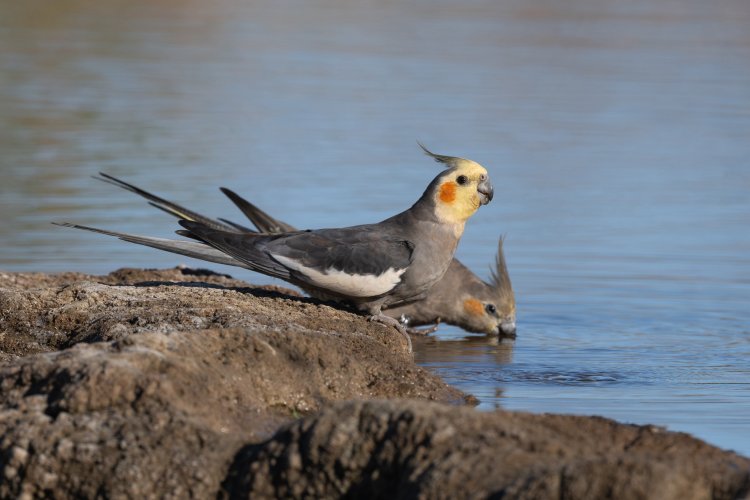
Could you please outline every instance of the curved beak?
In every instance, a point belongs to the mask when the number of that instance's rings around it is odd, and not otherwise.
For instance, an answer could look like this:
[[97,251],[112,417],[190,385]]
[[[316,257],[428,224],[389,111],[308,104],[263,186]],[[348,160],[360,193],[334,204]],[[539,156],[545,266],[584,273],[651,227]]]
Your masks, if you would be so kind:
[[493,199],[494,193],[494,189],[488,176],[477,185],[477,190],[480,195],[480,202],[483,206],[487,204]]
[[516,325],[515,321],[503,321],[500,326],[500,330],[503,335],[511,337],[516,337]]

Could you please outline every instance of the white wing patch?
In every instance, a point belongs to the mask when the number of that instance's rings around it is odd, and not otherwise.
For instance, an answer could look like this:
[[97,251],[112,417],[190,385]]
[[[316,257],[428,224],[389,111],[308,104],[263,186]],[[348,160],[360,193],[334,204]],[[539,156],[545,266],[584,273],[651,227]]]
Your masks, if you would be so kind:
[[330,268],[323,272],[307,267],[292,259],[279,255],[269,254],[276,260],[288,268],[304,274],[309,279],[311,284],[344,295],[355,297],[372,297],[384,294],[390,291],[399,283],[401,275],[407,270],[390,268],[380,275],[361,274],[349,274],[343,271]]

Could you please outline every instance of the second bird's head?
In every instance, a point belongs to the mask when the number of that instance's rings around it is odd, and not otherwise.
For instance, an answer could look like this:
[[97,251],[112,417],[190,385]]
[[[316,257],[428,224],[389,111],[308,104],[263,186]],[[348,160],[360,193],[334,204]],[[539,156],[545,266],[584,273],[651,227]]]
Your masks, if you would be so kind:
[[493,199],[494,191],[487,170],[479,164],[471,160],[455,157],[434,154],[420,144],[425,153],[447,167],[428,187],[425,194],[431,197],[431,201],[434,202],[436,214],[442,221],[452,223],[462,223],[472,216],[481,205],[485,205]]
[[503,248],[504,238],[500,238],[494,269],[491,269],[491,278],[488,284],[476,277],[469,279],[466,275],[455,288],[456,297],[460,313],[456,324],[468,331],[506,337],[516,337],[516,307],[515,296],[505,260]]

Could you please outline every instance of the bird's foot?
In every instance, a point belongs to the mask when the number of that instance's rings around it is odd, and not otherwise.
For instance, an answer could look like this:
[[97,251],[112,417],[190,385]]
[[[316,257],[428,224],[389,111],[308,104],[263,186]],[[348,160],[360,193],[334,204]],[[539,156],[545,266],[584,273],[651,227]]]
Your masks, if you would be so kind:
[[403,313],[399,319],[399,321],[406,330],[410,335],[425,336],[435,332],[438,328],[441,318],[435,319],[434,325],[426,328],[421,329],[409,326],[410,318]]
[[438,330],[439,325],[440,324],[436,323],[433,325],[425,328],[407,327],[406,328],[407,333],[418,336],[426,336]]
[[406,328],[396,319],[381,313],[379,314],[370,316],[368,321],[375,321],[386,325],[395,327],[405,338],[407,342],[408,350],[410,354],[413,352],[411,339],[408,333]]

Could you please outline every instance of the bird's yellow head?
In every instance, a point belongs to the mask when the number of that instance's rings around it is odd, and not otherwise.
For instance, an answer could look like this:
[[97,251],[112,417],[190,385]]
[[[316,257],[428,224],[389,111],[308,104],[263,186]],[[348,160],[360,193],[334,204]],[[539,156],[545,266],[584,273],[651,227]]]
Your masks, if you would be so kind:
[[515,336],[516,330],[516,308],[515,297],[505,261],[503,250],[503,237],[499,242],[495,268],[491,270],[491,278],[490,283],[484,283],[477,279],[477,283],[469,287],[468,293],[460,298],[463,311],[461,317],[460,326],[467,330],[476,332],[496,335]]
[[474,161],[462,158],[434,154],[420,144],[425,153],[448,167],[442,174],[435,179],[427,191],[431,191],[437,217],[442,222],[454,224],[462,224],[478,210],[479,206],[489,203],[493,196],[493,188],[486,169]]

